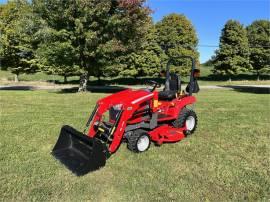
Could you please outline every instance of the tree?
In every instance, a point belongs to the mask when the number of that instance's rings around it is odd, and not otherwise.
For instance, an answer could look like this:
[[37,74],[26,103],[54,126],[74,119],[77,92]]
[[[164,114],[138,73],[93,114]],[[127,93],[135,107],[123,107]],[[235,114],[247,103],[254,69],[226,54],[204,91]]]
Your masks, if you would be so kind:
[[70,42],[71,41],[61,42],[57,42],[49,43],[40,45],[40,46],[37,51],[37,56],[42,67],[42,70],[49,74],[53,74],[60,75],[64,77],[64,83],[68,82],[67,81],[67,77],[73,76],[76,75],[80,75],[81,73],[80,67],[74,62],[76,58],[75,54],[76,54],[74,49]]
[[1,61],[1,65],[6,69],[10,69],[15,75],[15,81],[18,81],[19,74],[26,73],[35,73],[38,69],[34,56],[32,40],[33,34],[38,30],[37,23],[34,23],[35,21],[32,11],[31,6],[26,0],[17,0],[15,1],[10,1],[6,4],[1,7],[0,17],[0,31],[2,34],[0,40],[2,45],[0,53]]
[[2,4],[0,4],[0,70],[6,70],[6,68],[2,66],[2,59],[4,51],[2,44],[3,43],[2,40],[3,42],[2,38],[3,24],[2,19],[3,21],[3,10],[4,10],[6,5]]
[[212,55],[214,56],[210,56],[212,57],[209,59],[204,63],[202,64],[205,66],[213,66],[216,59],[216,55]]
[[231,76],[250,70],[251,66],[249,62],[249,47],[247,35],[246,31],[243,25],[241,25],[238,21],[230,20],[225,24],[221,34],[219,48],[216,52],[216,56],[214,64],[214,73],[224,75],[229,75],[231,81]]
[[69,39],[70,35],[67,31],[63,29],[58,31],[54,29],[49,28],[46,23],[35,35],[37,43],[37,48],[35,52],[38,63],[41,69],[48,74],[56,74],[64,77],[64,83],[68,82],[67,81],[67,77],[72,76],[79,75],[83,72],[77,64],[78,60],[78,56],[76,50],[72,44],[72,41]]
[[118,62],[116,63],[118,68],[112,67],[118,70],[114,76],[119,74],[120,75],[125,77],[129,77],[132,76],[136,78],[136,77],[143,76],[152,76],[157,75],[157,74],[160,70],[162,66],[162,61],[165,57],[164,53],[157,42],[157,35],[155,27],[152,22],[151,24],[150,22],[147,34],[145,40],[142,44],[141,48],[125,56],[121,56],[120,58],[117,58]]
[[253,71],[256,72],[258,81],[260,78],[260,74],[263,73],[270,73],[270,21],[266,20],[257,20],[247,27],[248,38],[250,49],[250,61],[253,68]]
[[[160,46],[167,56],[169,58],[176,58],[179,56],[193,56],[198,62],[199,54],[196,48],[198,43],[198,39],[194,28],[190,21],[183,15],[175,14],[171,14],[164,17],[161,21],[156,24],[157,33],[158,37],[158,42]],[[178,65],[178,68],[174,71],[178,71],[180,66],[182,74],[188,74],[190,71],[190,60],[184,59],[176,59],[174,63]]]
[[67,42],[72,46],[75,51],[75,56],[78,58],[74,60],[76,66],[78,66],[86,72],[88,77],[91,75],[100,77],[107,72],[102,71],[104,67],[116,58],[129,52],[136,50],[140,47],[145,35],[147,32],[147,25],[149,21],[149,9],[144,6],[144,0],[105,0],[101,1],[93,0],[33,0],[33,4],[36,12],[45,20],[46,20],[50,29],[56,32],[64,30],[67,35],[67,39],[61,42]]

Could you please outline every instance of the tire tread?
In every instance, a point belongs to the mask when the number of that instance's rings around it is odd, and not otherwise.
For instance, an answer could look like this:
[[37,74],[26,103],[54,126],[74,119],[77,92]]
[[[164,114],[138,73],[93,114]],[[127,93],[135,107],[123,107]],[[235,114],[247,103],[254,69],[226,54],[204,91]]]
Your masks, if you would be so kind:
[[[135,130],[133,134],[130,136],[128,138],[127,148],[131,151],[137,153],[139,153],[140,152],[137,147],[137,142],[140,137],[143,133],[146,133],[146,131],[139,129],[137,130]],[[149,145],[150,147],[150,143],[151,143],[150,141]],[[151,142],[150,138],[149,139]]]
[[194,133],[197,127],[198,120],[197,117],[196,112],[191,109],[189,109],[185,107],[185,108],[182,109],[179,114],[177,119],[172,123],[174,127],[179,128],[184,127],[185,123],[186,120],[188,116],[193,116],[195,119],[195,125],[193,130],[189,132],[192,133],[190,134]]

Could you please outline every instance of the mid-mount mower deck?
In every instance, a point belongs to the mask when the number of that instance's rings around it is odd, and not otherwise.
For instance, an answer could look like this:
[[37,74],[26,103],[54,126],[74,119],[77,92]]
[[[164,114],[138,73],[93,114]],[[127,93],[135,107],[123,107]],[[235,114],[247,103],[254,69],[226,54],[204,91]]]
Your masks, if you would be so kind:
[[199,72],[195,67],[195,62],[193,58],[185,56],[192,60],[192,66],[190,80],[185,92],[181,90],[181,81],[177,75],[170,73],[170,61],[168,62],[166,72],[166,81],[164,90],[159,92],[155,89],[160,85],[153,81],[149,81],[153,85],[153,89],[142,89],[136,90],[128,89],[108,96],[97,101],[97,103],[88,121],[86,126],[88,133],[82,133],[69,126],[63,126],[60,133],[58,140],[52,151],[52,155],[61,162],[76,175],[83,175],[91,171],[96,170],[105,165],[106,161],[111,154],[115,152],[122,142],[127,142],[128,149],[134,152],[142,152],[147,150],[150,146],[151,141],[160,146],[163,142],[175,142],[179,141],[195,131],[197,123],[197,117],[194,111],[188,107],[196,102],[196,98],[191,94],[199,92],[199,88],[196,78]]

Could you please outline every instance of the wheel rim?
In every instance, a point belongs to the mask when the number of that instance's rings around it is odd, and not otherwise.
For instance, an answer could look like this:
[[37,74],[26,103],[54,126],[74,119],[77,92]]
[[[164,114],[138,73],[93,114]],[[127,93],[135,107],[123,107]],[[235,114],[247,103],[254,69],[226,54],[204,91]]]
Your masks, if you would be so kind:
[[189,116],[186,120],[186,126],[187,130],[192,131],[194,129],[195,125],[195,118],[193,116]]
[[137,147],[140,152],[145,151],[149,146],[150,141],[148,137],[149,136],[144,135],[140,137],[137,143]]

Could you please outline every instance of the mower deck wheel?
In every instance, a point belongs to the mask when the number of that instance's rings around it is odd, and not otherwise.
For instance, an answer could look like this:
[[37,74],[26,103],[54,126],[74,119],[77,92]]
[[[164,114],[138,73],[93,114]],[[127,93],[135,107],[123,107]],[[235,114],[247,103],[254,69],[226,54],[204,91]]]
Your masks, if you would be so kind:
[[146,131],[140,129],[133,131],[133,134],[128,137],[128,143],[127,145],[128,149],[136,153],[143,152],[149,149],[151,142],[150,138]]
[[187,127],[187,131],[184,131],[185,135],[188,135],[194,133],[197,127],[197,122],[198,122],[196,113],[192,110],[187,108],[183,108],[180,113],[177,119],[172,123],[174,127],[179,128],[186,126]]

